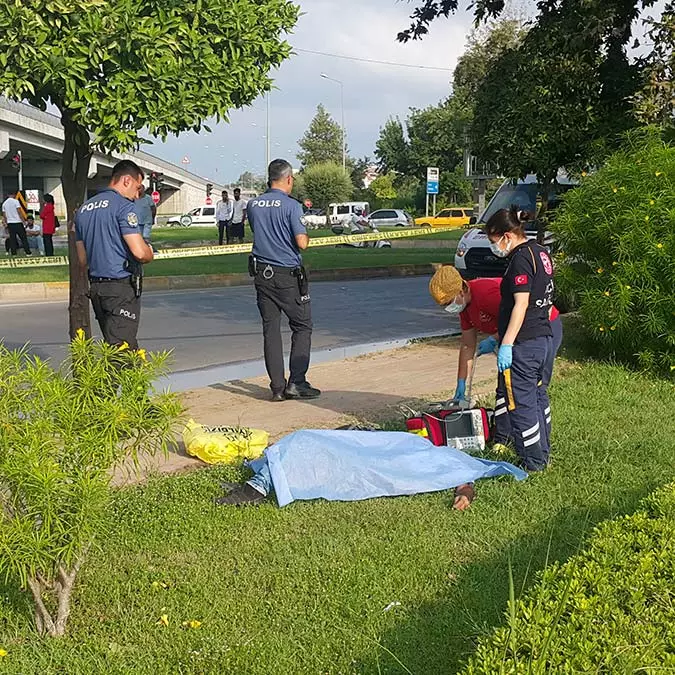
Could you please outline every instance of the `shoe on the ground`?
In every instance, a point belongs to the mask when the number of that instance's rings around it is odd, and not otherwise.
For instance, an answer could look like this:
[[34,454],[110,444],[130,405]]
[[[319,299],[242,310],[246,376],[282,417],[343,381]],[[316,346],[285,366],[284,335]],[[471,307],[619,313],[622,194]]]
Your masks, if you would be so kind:
[[285,399],[313,399],[318,397],[322,394],[320,390],[311,386],[308,382],[298,384],[292,383],[288,384],[284,392]]
[[286,399],[283,392],[273,392],[271,397],[271,401],[274,402],[278,402],[285,401]]
[[217,505],[232,505],[236,506],[251,505],[256,505],[261,503],[266,500],[266,496],[261,493],[248,484],[244,484],[244,485],[221,497],[215,500]]

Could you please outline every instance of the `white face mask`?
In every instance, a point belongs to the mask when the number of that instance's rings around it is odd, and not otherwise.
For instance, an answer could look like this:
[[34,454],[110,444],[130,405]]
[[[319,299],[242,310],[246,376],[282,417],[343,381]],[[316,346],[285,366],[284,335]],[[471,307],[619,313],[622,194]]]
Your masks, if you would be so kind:
[[512,242],[508,239],[506,249],[500,249],[499,244],[505,236],[504,234],[498,241],[490,244],[490,248],[494,255],[501,258],[506,257],[509,255],[512,246]]
[[445,311],[452,315],[457,315],[464,310],[466,306],[466,302],[458,304],[454,301],[445,307]]

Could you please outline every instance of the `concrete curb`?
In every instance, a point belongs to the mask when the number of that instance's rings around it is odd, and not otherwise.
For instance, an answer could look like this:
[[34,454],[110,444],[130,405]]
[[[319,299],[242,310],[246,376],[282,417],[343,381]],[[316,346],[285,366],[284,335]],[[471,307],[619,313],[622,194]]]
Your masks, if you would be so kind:
[[[215,274],[211,275],[180,275],[169,277],[146,277],[144,281],[144,290],[149,292],[196,289],[204,289],[248,285],[252,283],[248,274]],[[342,281],[421,276],[433,274],[434,266],[430,264],[400,265],[385,267],[345,269],[310,270],[310,278],[312,282],[327,281]],[[22,283],[0,284],[0,304],[19,302],[34,302],[67,300],[69,296],[69,282],[40,282],[38,283]]]

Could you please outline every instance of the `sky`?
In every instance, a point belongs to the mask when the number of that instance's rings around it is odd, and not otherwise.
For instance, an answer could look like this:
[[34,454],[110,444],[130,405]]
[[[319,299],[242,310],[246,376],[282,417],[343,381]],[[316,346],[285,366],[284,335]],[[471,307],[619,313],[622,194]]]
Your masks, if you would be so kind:
[[[288,41],[295,48],[405,64],[432,66],[448,70],[430,70],[379,65],[311,54],[299,51],[272,74],[276,85],[270,97],[271,156],[286,158],[297,167],[297,144],[315,114],[317,105],[322,103],[339,124],[341,116],[340,85],[321,78],[321,72],[343,82],[346,136],[350,154],[357,157],[372,156],[380,128],[390,116],[405,117],[410,107],[423,107],[436,103],[450,93],[450,82],[458,57],[463,53],[472,22],[472,14],[463,10],[449,20],[437,20],[425,40],[404,44],[396,42],[397,33],[408,26],[412,6],[404,0],[300,0],[302,15]],[[191,163],[184,168],[219,183],[234,181],[246,170],[264,174],[266,155],[266,105],[264,99],[258,99],[251,108],[232,112],[229,124],[213,125],[211,134],[205,131],[198,135],[191,132],[142,149],[178,164],[186,155]]]
[[[320,77],[322,73],[343,82],[345,127],[350,156],[372,156],[381,126],[391,117],[405,118],[411,106],[419,108],[437,103],[449,94],[452,72],[471,32],[473,13],[466,10],[468,0],[459,4],[464,7],[449,18],[436,20],[423,40],[401,44],[396,41],[397,32],[407,27],[414,2],[406,0],[298,0],[302,13],[293,33],[286,37],[297,52],[272,74],[275,88],[270,95],[271,157],[284,157],[297,167],[297,141],[301,138],[321,102],[339,124],[341,118],[340,85]],[[198,135],[191,132],[145,147],[146,151],[176,163],[188,158],[187,170],[220,184],[234,182],[245,170],[264,175],[266,163],[266,101],[261,97],[248,109],[232,111],[229,123],[212,124],[212,134],[205,131]],[[439,69],[398,67],[312,54],[305,50],[404,64],[427,66]],[[507,7],[511,13],[522,17],[535,14],[535,0],[508,0]],[[657,0],[657,5],[648,13],[658,16],[665,0]]]

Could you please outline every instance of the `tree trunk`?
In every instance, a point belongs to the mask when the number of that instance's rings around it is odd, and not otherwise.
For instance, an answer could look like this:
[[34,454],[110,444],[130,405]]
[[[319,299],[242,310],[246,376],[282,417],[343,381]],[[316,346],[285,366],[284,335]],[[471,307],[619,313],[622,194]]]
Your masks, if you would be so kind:
[[73,121],[69,111],[65,110],[62,114],[62,123],[64,130],[64,145],[62,171],[62,185],[67,208],[67,222],[70,290],[69,313],[69,334],[72,341],[79,329],[83,330],[88,339],[91,335],[90,314],[88,296],[88,282],[86,269],[80,266],[77,255],[75,241],[74,220],[77,210],[86,199],[89,164],[93,153],[91,148],[89,134],[85,128]]
[[542,201],[540,210],[537,216],[537,241],[540,245],[544,244],[546,228],[548,220],[548,214],[549,194],[553,179],[547,176],[542,182]]

